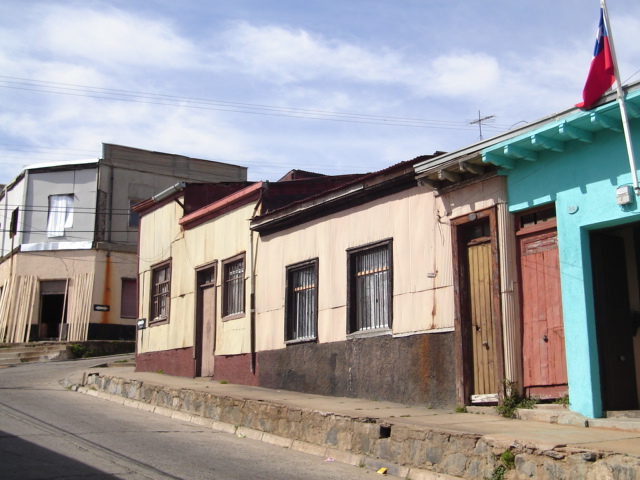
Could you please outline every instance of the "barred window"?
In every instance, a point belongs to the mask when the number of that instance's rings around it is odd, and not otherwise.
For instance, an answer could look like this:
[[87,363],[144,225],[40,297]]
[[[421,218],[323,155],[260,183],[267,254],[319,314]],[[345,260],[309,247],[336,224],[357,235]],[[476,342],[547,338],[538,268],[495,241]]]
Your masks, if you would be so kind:
[[245,299],[245,256],[242,254],[222,262],[224,275],[222,288],[223,302],[223,317],[236,316],[240,316],[244,315]]
[[317,333],[317,259],[312,261],[287,267],[287,280],[286,295],[287,299],[286,314],[286,341],[303,340],[312,340],[316,338]]
[[391,240],[369,247],[348,251],[349,279],[349,333],[377,329],[390,328],[392,315],[392,286],[391,263],[392,245]]
[[168,322],[169,317],[170,295],[171,267],[170,261],[152,268],[152,286],[151,290],[152,294],[151,315],[151,319],[150,324],[164,323]]

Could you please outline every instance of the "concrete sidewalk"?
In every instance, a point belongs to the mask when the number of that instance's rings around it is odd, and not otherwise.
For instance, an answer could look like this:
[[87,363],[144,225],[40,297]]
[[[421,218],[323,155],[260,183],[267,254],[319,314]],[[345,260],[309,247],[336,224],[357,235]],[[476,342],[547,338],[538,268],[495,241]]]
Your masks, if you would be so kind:
[[112,366],[75,372],[64,381],[65,385],[80,392],[243,436],[374,469],[386,468],[389,474],[414,480],[462,478],[609,479],[640,479],[640,419],[604,419],[590,420],[557,406],[520,413],[531,420],[503,418],[492,414],[460,413],[372,400],[330,397],[216,382],[209,379],[176,377],[155,373],[138,373],[131,367]]

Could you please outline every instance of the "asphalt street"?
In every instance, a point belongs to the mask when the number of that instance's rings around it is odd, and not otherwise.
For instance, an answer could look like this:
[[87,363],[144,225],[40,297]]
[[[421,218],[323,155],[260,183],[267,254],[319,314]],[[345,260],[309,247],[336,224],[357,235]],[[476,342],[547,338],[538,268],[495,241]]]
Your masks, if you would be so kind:
[[193,479],[222,480],[258,479],[292,479],[331,480],[377,478],[376,472],[233,435],[214,431],[203,427],[76,393],[61,386],[58,381],[73,371],[96,364],[96,359],[53,363],[26,364],[0,369],[0,478],[8,480],[65,479],[80,478],[92,480],[113,479],[133,480],[152,479]]

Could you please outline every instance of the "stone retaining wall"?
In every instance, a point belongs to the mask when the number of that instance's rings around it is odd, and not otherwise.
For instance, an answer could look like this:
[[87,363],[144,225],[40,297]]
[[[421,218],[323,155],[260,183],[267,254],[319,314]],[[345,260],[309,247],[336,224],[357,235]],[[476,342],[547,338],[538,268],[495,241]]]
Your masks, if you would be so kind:
[[90,374],[86,380],[86,393],[101,392],[143,409],[299,450],[318,455],[330,456],[339,461],[372,468],[386,467],[389,474],[414,480],[465,478],[471,479],[610,480],[640,480],[640,459],[630,456],[560,447],[542,447],[538,445],[507,444],[481,435],[462,434],[408,425],[382,423],[377,419],[365,417],[353,417],[253,400],[219,396],[204,392],[145,384],[139,381],[128,381],[102,374]]

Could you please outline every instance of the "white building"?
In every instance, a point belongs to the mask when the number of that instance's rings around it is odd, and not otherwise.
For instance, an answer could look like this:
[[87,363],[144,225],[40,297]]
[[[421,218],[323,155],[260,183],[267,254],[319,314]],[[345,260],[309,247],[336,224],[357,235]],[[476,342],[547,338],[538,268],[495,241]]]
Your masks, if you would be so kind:
[[90,339],[133,339],[137,314],[136,293],[138,230],[138,216],[129,208],[134,204],[183,181],[213,182],[246,181],[246,167],[108,144],[103,144],[103,158],[29,166],[0,192],[0,341],[10,343],[49,339],[85,340]]

